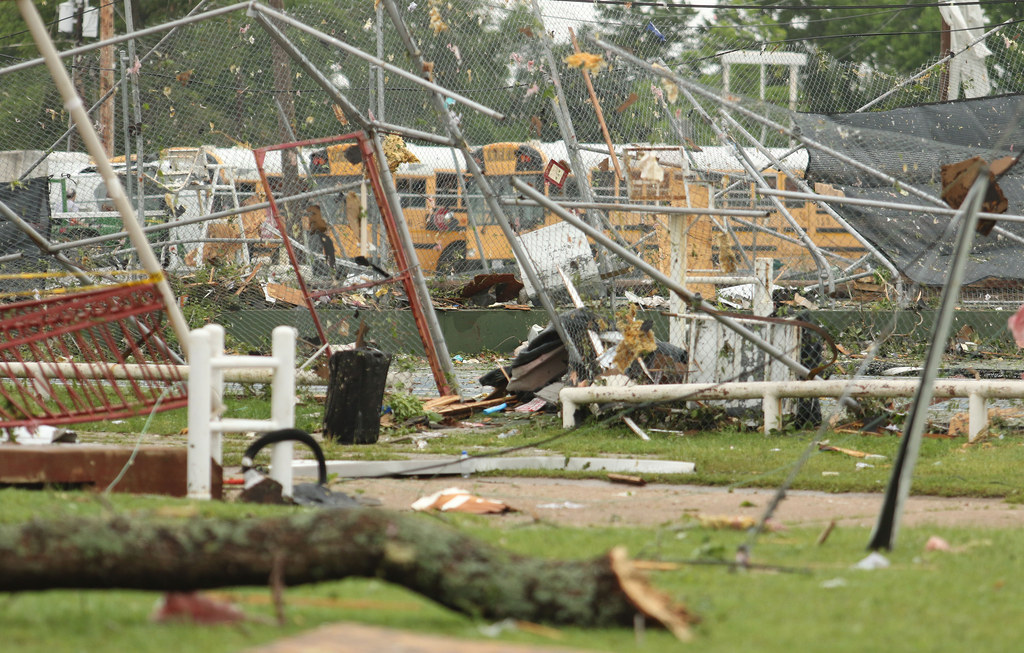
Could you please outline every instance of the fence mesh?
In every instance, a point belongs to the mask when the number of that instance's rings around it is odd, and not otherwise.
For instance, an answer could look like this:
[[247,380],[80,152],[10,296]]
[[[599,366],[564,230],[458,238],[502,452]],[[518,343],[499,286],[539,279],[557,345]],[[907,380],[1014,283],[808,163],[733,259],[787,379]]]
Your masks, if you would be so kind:
[[[764,191],[843,192],[805,177],[809,156],[790,130],[800,123],[796,115],[889,110],[935,102],[977,89],[970,80],[948,89],[966,53],[939,64],[939,15],[933,8],[805,11],[692,8],[672,3],[492,2],[476,0],[403,1],[397,7],[437,84],[505,115],[498,121],[450,96],[445,103],[558,311],[585,311],[585,319],[566,325],[585,366],[629,333],[652,334],[636,341],[649,369],[626,365],[622,371],[647,382],[681,365],[679,379],[775,378],[766,360],[697,317],[671,318],[688,310],[653,277],[568,228],[550,209],[527,201],[511,184],[518,177],[613,237],[646,262],[728,311],[794,314],[809,309],[854,356],[878,329],[880,311],[908,301],[926,309],[936,290],[903,278],[888,254],[847,224],[845,209]],[[97,49],[64,60],[88,107],[112,86],[108,113],[92,113],[193,327],[220,320],[238,348],[267,352],[272,325],[296,324],[313,354],[321,344],[299,296],[257,173],[252,148],[325,137],[356,130],[301,58],[369,119],[448,138],[429,93],[400,72],[420,75],[384,5],[303,1],[285,4],[286,21],[265,13],[299,53],[283,51],[251,10],[211,1],[196,9],[207,18],[119,43],[106,61]],[[35,65],[13,7],[3,6],[3,125],[0,199],[51,243],[46,255],[8,219],[0,265],[6,273],[54,270],[57,252],[93,272],[136,266],[106,189],[75,132],[44,66]],[[369,325],[369,338],[390,351],[422,353],[406,297],[399,284],[372,285],[397,269],[377,203],[354,152],[341,143],[268,153],[267,172],[321,312],[328,317],[328,341],[350,342],[361,321]],[[440,310],[471,305],[541,303],[462,150],[405,136],[384,143],[417,260]],[[985,37],[989,95],[1021,93],[1024,80],[1020,22],[1010,22]],[[978,281],[962,295],[971,307],[1021,300],[1020,280]],[[465,298],[460,291],[480,273],[511,273],[528,287],[500,284]],[[664,67],[693,84],[681,86],[600,47],[597,36],[644,62]],[[809,359],[806,329],[794,329],[784,347],[793,357]],[[74,46],[76,36],[59,31],[55,7],[41,7],[61,50]],[[891,172],[897,188],[920,173],[910,161]],[[989,330],[990,348],[1005,350],[1008,340]],[[758,292],[761,283],[778,288],[766,305]],[[123,7],[115,3],[117,32],[124,30]],[[857,25],[860,33],[841,35],[840,25]],[[929,236],[949,246],[951,234]],[[653,362],[660,342],[667,359]],[[552,162],[572,173],[562,180]],[[355,50],[380,58],[381,67]]]

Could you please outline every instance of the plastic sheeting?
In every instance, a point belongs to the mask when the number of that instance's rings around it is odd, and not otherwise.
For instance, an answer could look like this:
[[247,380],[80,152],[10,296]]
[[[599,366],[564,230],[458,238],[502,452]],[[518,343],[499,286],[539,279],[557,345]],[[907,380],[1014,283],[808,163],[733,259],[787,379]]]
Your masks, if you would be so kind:
[[[809,152],[807,177],[810,182],[829,183],[849,197],[920,205],[924,202],[900,186],[907,183],[938,198],[941,194],[940,167],[978,155],[990,161],[1005,156],[1018,154],[1024,146],[1024,95],[1016,94],[919,106],[879,112],[834,114],[796,114],[795,120],[803,134],[898,180],[896,185],[813,148]],[[875,245],[911,280],[927,285],[944,284],[957,234],[949,216],[836,204],[835,208],[856,230]],[[987,237],[978,235],[965,278],[967,285],[987,278],[1024,281],[1024,244],[995,231]],[[1014,167],[997,182],[1009,201],[1008,214],[1024,214],[1024,162]],[[999,223],[1000,227],[1024,239],[1024,224]]]

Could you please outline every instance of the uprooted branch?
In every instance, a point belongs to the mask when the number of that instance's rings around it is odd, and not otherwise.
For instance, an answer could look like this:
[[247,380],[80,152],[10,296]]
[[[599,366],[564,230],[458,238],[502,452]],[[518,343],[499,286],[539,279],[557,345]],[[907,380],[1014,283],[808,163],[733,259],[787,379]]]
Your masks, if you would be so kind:
[[371,510],[337,510],[306,513],[277,518],[241,520],[192,520],[185,523],[117,517],[105,520],[41,521],[0,528],[0,591],[118,588],[165,591],[266,584],[272,572],[281,574],[285,583],[293,585],[356,577],[376,577],[404,586],[454,610],[486,619],[512,619],[589,627],[631,625],[638,610],[664,624],[679,636],[686,637],[687,612],[650,588],[619,550],[589,561],[555,561],[517,555],[480,542],[442,524],[419,517]]

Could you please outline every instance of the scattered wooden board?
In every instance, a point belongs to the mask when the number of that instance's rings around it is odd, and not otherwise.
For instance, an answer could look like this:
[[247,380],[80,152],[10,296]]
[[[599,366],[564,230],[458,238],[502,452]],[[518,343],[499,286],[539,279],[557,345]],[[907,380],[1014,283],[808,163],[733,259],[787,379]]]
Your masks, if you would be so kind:
[[442,408],[432,411],[439,414],[443,417],[461,418],[466,417],[476,412],[511,401],[510,397],[504,396],[492,399],[463,403],[453,403]]
[[300,290],[286,286],[282,284],[271,283],[267,283],[265,289],[268,295],[274,299],[298,306],[305,306],[305,301]]
[[431,411],[435,412],[440,409],[462,400],[459,395],[448,395],[425,400],[423,403],[423,409],[426,411]]

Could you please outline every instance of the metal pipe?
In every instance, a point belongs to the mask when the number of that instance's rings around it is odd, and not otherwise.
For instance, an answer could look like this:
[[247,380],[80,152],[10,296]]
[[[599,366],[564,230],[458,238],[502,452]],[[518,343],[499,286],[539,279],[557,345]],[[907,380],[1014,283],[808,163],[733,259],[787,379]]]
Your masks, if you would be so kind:
[[458,188],[463,200],[467,217],[467,222],[472,231],[479,255],[479,259],[485,273],[491,272],[491,266],[485,251],[483,241],[480,232],[480,227],[476,218],[475,211],[470,208],[469,201],[469,197],[462,168],[459,164],[454,142],[450,148],[450,152],[456,173]]
[[426,331],[422,334],[437,388],[441,395],[458,394],[459,388],[451,356],[433,306],[432,300],[421,265],[415,255],[415,245],[404,217],[399,196],[389,169],[379,132],[371,130],[372,146],[375,151],[380,174],[377,183],[383,188],[375,189],[383,192],[391,209],[386,206],[380,207],[383,214],[389,211],[403,256],[396,258],[400,268],[409,271],[411,289],[407,287],[410,303],[418,300],[419,308],[414,307],[414,318],[418,314]]
[[[0,376],[7,376],[13,378],[45,378],[49,379],[72,378],[159,381],[171,382],[188,379],[191,371],[189,365],[157,364],[118,364],[99,362],[82,362],[78,363],[58,362],[29,362],[0,362]],[[222,369],[225,382],[241,384],[258,384],[269,383],[272,377],[272,371],[268,365],[262,365],[258,367],[240,367],[232,366],[229,361]],[[297,373],[296,379],[298,383],[307,386],[325,386],[325,380],[313,372]]]
[[[462,151],[464,160],[482,193],[493,216],[502,230],[523,270],[535,289],[539,300],[549,316],[555,329],[567,350],[570,363],[578,364],[582,361],[578,351],[561,322],[560,317],[544,288],[528,254],[509,223],[487,179],[471,154],[469,146],[439,91],[431,95],[436,114],[445,124],[447,130]],[[411,36],[394,0],[383,0],[386,9],[414,64],[422,70],[424,61],[421,53]]]
[[[943,288],[939,310],[936,316],[930,345],[911,408],[904,422],[903,434],[883,501],[882,509],[871,535],[868,549],[884,548],[891,550],[895,544],[904,505],[909,495],[913,472],[919,453],[926,421],[926,413],[933,396],[935,380],[947,347],[947,340],[969,257],[973,247],[979,211],[988,186],[989,167],[982,164],[977,177],[961,207],[963,218],[959,220],[960,232],[950,264],[949,276]],[[972,407],[979,402],[971,401]]]
[[428,81],[404,69],[388,63],[340,40],[323,33],[293,18],[259,3],[251,3],[251,10],[269,16],[309,34],[320,40],[356,57],[373,64],[395,75],[412,82],[429,90],[451,98],[460,103],[497,120],[502,120],[506,117],[501,113],[472,100],[460,94]]
[[187,343],[188,329],[184,317],[158,261],[133,214],[133,210],[118,178],[104,152],[103,146],[85,110],[80,97],[76,93],[38,12],[31,0],[17,0],[19,9],[29,28],[68,110],[78,127],[80,135],[94,159],[108,189],[108,193],[118,210],[130,239],[138,252],[143,268],[156,279],[156,286],[163,300],[169,321],[183,351],[187,355]]
[[446,138],[442,136],[422,131],[391,123],[383,122],[379,120],[372,120],[368,122],[371,127],[381,132],[398,134],[407,138],[433,143],[437,145],[450,147],[456,145],[450,137]]
[[[375,19],[374,28],[376,40],[376,57],[382,61],[384,54],[383,47],[383,31],[382,27],[383,17],[383,9],[378,1],[375,6]],[[377,96],[376,94],[377,112],[376,119],[385,121],[384,73],[380,68],[377,68],[376,73]]]
[[[123,50],[119,50],[119,56],[122,74],[119,84],[121,88],[122,122],[123,126],[122,133],[122,147],[125,158],[126,173],[129,169],[130,163],[130,154],[129,156],[131,138],[130,137],[131,131],[129,117],[129,109],[128,70],[129,66],[127,54]],[[126,192],[130,197],[133,192],[133,180],[130,174],[125,174],[125,181]],[[87,112],[92,114],[92,108]]]
[[[832,208],[826,201],[820,201],[816,202],[841,226],[849,233],[890,272],[900,286],[897,290],[898,295],[902,296],[902,280],[899,271],[887,258]],[[798,176],[761,143],[755,140],[740,123],[727,114],[724,114],[725,119],[736,129],[742,133],[776,168],[780,172],[786,174],[789,179],[805,192],[812,193],[812,189],[802,178]]]
[[[883,208],[911,212],[944,215],[956,215],[959,210],[946,207],[941,207],[874,200],[844,196],[837,196],[795,191],[773,190],[764,190],[763,194],[803,200],[819,201],[877,208]],[[992,219],[1016,223],[1024,223],[1024,215],[1003,214],[987,212],[978,212],[979,219]]]
[[[136,196],[137,216],[141,226],[144,226],[145,196],[145,183],[143,150],[144,146],[144,140],[141,130],[142,126],[141,103],[139,88],[139,76],[137,72],[129,74],[134,122],[137,128],[135,136],[136,151],[135,170],[135,184],[134,189]],[[133,15],[131,8],[131,0],[124,0],[126,29],[129,33],[134,31]],[[127,140],[124,147],[125,153],[125,165],[126,179],[131,171],[131,161],[129,144]],[[134,60],[136,56],[135,39],[128,39],[128,55],[129,61]]]
[[930,75],[933,70],[943,65],[954,57],[964,53],[974,45],[983,41],[989,36],[1012,22],[1012,18],[993,28],[970,43],[965,49],[958,53],[951,53],[945,56],[923,70],[898,84],[891,89],[864,105],[854,111],[854,113],[862,112],[882,101],[882,100],[919,79]]
[[513,176],[512,183],[516,189],[545,206],[566,222],[579,229],[627,262],[635,266],[656,281],[670,289],[697,309],[710,315],[725,326],[752,343],[768,355],[782,363],[801,376],[806,377],[811,370],[791,358],[772,344],[764,340],[731,317],[723,315],[702,299],[636,255],[613,241],[604,234],[565,210],[525,183]]
[[[765,210],[737,209],[722,209],[694,207],[661,206],[650,204],[639,204],[600,202],[558,201],[558,205],[566,208],[599,209],[615,211],[646,212],[656,214],[681,214],[704,215],[741,216],[747,217],[762,218],[769,216],[769,211]],[[540,206],[538,202],[516,198],[510,199],[502,197],[499,201],[504,205],[515,206]]]

